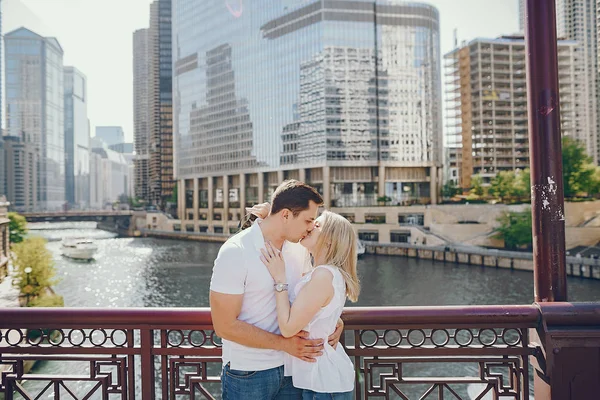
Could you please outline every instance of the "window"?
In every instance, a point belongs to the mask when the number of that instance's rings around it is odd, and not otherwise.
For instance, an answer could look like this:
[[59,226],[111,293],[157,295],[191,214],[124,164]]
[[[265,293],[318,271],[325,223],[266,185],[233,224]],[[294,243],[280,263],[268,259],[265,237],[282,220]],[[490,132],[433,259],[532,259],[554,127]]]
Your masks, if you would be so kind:
[[223,227],[219,226],[215,226],[214,229],[214,233],[218,233],[222,234],[223,232]]
[[188,225],[190,224],[186,225],[186,232],[194,232],[194,226],[192,225]]
[[386,216],[383,214],[366,214],[365,217],[365,223],[382,224],[386,223]]
[[424,215],[422,214],[400,214],[398,217],[398,223],[402,225],[418,225],[423,226],[424,224]]
[[409,243],[410,241],[410,232],[394,232],[393,230],[390,234],[390,241],[393,243]]
[[375,241],[375,242],[379,241],[379,233],[376,231],[359,231],[358,235],[360,240],[365,241]]

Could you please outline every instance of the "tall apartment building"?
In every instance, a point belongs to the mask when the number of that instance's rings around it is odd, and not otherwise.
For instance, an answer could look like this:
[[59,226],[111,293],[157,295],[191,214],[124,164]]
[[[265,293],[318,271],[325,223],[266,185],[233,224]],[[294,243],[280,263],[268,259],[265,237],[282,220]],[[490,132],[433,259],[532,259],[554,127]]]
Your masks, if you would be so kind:
[[[556,11],[557,35],[559,39],[571,40],[576,41],[578,45],[575,50],[576,67],[579,80],[576,84],[578,97],[582,97],[582,101],[586,106],[578,111],[578,118],[583,124],[583,130],[577,138],[585,147],[588,154],[597,165],[600,161],[600,137],[598,133],[600,126],[600,91],[599,87],[600,81],[598,75],[600,73],[598,47],[600,28],[600,7],[597,0],[556,0]],[[519,13],[521,31],[525,30],[525,0],[519,0]]]
[[148,201],[150,200],[149,181],[150,177],[149,172],[150,145],[149,104],[149,53],[148,28],[135,31],[133,35],[133,75],[134,97],[133,101],[134,117],[134,139],[135,157],[134,161],[135,181],[135,197]]
[[439,168],[442,164],[442,148],[439,16],[436,8],[426,4],[382,1],[328,1],[316,2],[290,1],[284,6],[272,0],[259,0],[240,11],[225,7],[218,1],[181,0],[174,3],[173,17],[175,166],[178,188],[180,217],[187,229],[224,233],[235,228],[245,206],[268,199],[274,188],[285,178],[296,178],[310,183],[323,193],[326,206],[341,212],[357,206],[376,206],[385,199],[389,205],[436,203]]
[[[464,190],[470,188],[472,175],[480,175],[486,183],[500,171],[529,168],[529,151],[526,80],[525,44],[523,36],[503,36],[496,39],[476,39],[445,55],[447,84],[447,126],[446,179],[457,181]],[[563,134],[578,138],[585,138],[589,131],[587,120],[578,117],[588,105],[589,98],[580,92],[581,79],[577,67],[577,42],[560,40],[558,44],[559,86],[561,129]]]
[[[0,0],[0,130],[3,121],[4,109],[3,83],[4,75],[3,71],[4,65],[3,37],[2,16],[2,0]],[[0,185],[0,196],[4,190],[2,185]],[[0,181],[4,178],[0,175]],[[2,133],[0,136],[4,135]]]
[[171,198],[175,184],[173,168],[173,100],[172,79],[173,75],[172,68],[172,0],[158,0],[158,18],[151,19],[150,30],[156,31],[155,38],[157,45],[154,49],[153,58],[157,58],[158,62],[154,61],[151,65],[156,66],[151,74],[154,89],[152,98],[156,101],[150,107],[151,128],[151,143],[150,172],[152,185],[156,189],[151,189],[151,197],[155,203],[164,208],[167,202]]
[[137,192],[145,200],[164,209],[172,196],[174,186],[173,169],[173,128],[172,89],[172,43],[171,0],[155,0],[150,6],[150,14],[149,29],[134,32],[134,126],[136,147],[140,147],[140,153],[136,160]]
[[0,196],[6,196],[6,166],[5,164],[6,156],[3,137],[3,132],[0,128]]
[[6,196],[11,205],[11,209],[21,212],[25,212],[39,209],[38,204],[38,191],[39,151],[33,143],[23,141],[21,138],[13,136],[5,136],[4,139],[5,160],[4,160],[6,171],[11,171],[6,176]]
[[59,43],[55,38],[43,37],[26,28],[20,28],[4,35],[5,50],[6,100],[6,135],[20,137],[22,142],[30,143],[37,149],[39,156],[36,190],[36,208],[49,211],[62,210],[65,204],[64,108],[63,51]]
[[64,67],[64,81],[65,87],[64,91],[65,129],[65,162],[66,184],[66,199],[70,206],[82,209],[89,208],[90,176],[90,140],[89,123],[87,113],[87,78],[82,72],[73,67]]

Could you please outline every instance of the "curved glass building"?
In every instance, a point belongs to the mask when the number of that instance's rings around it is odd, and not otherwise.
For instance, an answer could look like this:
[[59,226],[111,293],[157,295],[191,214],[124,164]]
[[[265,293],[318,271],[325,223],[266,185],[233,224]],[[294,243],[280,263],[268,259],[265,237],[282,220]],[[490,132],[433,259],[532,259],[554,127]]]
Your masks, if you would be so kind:
[[442,161],[442,144],[439,15],[437,9],[430,5],[387,0],[253,0],[173,0],[173,107],[175,172],[179,187],[179,207],[181,219],[194,222],[193,230],[221,231],[229,229],[226,220],[236,220],[245,205],[267,199],[273,189],[285,178],[301,179],[320,189],[329,207],[345,208],[362,206],[422,204],[436,201],[438,174]]

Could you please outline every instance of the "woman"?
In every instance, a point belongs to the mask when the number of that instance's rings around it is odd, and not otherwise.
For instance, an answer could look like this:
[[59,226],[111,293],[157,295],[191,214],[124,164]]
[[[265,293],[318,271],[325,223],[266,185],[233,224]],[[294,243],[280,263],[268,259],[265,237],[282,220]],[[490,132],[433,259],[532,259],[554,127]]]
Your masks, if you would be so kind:
[[[291,337],[303,330],[308,332],[311,339],[323,338],[325,343],[324,354],[314,363],[309,363],[290,356],[286,356],[285,369],[286,376],[291,375],[295,387],[303,389],[303,399],[353,399],[354,367],[341,345],[335,349],[327,343],[328,334],[334,331],[347,297],[355,303],[359,293],[359,281],[357,275],[357,238],[352,226],[344,217],[326,210],[315,222],[314,229],[300,242],[311,254],[314,260],[314,266],[291,291],[290,295],[284,290],[276,291],[278,320],[281,333],[284,337]],[[268,269],[276,283],[286,284],[285,264],[280,252],[267,243],[265,251],[263,248],[261,259]]]

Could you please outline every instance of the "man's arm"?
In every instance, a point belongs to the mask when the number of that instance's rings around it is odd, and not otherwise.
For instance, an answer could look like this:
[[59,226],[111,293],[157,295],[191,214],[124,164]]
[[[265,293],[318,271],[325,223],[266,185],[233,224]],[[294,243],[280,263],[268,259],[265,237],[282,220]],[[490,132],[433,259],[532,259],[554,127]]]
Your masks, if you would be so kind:
[[241,310],[243,295],[234,295],[219,293],[214,291],[210,291],[210,302],[212,318],[215,331],[219,337],[235,342],[248,347],[279,350],[308,362],[316,362],[315,357],[322,355],[323,345],[323,340],[313,340],[305,339],[306,334],[301,334],[287,339],[275,334],[268,332],[238,319]]

